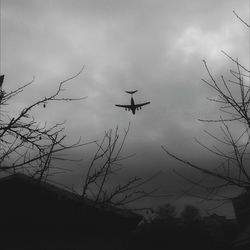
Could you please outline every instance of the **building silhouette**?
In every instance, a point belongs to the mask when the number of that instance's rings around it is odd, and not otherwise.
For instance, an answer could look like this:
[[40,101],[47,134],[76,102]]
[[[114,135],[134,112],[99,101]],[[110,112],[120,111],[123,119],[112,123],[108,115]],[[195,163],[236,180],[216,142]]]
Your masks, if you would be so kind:
[[137,225],[141,221],[142,217],[128,210],[105,205],[101,206],[96,204],[92,201],[81,196],[48,183],[41,182],[31,177],[21,174],[15,174],[0,179],[0,207],[1,225],[0,229],[1,241],[1,246],[5,249],[106,249],[124,249],[124,245],[128,244],[130,233]]

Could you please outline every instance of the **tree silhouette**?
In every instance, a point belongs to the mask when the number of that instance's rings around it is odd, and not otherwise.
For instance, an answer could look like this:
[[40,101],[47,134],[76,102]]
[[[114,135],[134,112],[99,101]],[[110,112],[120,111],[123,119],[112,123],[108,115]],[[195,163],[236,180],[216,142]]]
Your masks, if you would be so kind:
[[48,96],[44,97],[21,109],[17,115],[13,115],[9,108],[16,96],[19,95],[29,87],[34,82],[34,78],[29,82],[10,92],[3,91],[4,81],[4,75],[0,76],[0,124],[0,173],[13,173],[20,171],[39,179],[41,181],[46,180],[52,170],[57,170],[61,168],[57,166],[53,166],[53,161],[65,160],[65,157],[59,153],[61,153],[66,150],[85,145],[79,140],[73,144],[67,145],[65,142],[66,136],[63,132],[64,128],[64,123],[57,123],[49,126],[47,122],[43,123],[37,121],[33,111],[39,112],[39,109],[43,108],[47,108],[47,105],[53,102],[63,102],[80,101],[87,97],[74,98],[66,97],[62,97],[61,94],[66,84],[67,84],[81,74],[83,70],[83,67],[79,72],[59,83],[55,92]]
[[197,222],[200,217],[199,209],[196,207],[192,205],[186,205],[180,215],[182,220],[187,223]]
[[[207,193],[206,199],[214,198],[220,200],[227,201],[229,197],[224,197],[218,194],[220,190],[227,187],[232,186],[243,188],[250,188],[249,150],[250,142],[250,112],[250,86],[247,82],[250,78],[250,70],[240,62],[239,58],[234,58],[224,51],[222,52],[236,68],[230,69],[231,79],[228,80],[222,75],[219,80],[214,77],[205,60],[203,62],[209,78],[208,80],[202,79],[203,82],[217,94],[217,98],[207,98],[218,106],[218,109],[221,113],[220,117],[216,119],[200,120],[209,124],[214,123],[219,125],[219,130],[221,133],[221,137],[209,131],[205,130],[206,135],[215,140],[215,142],[220,144],[220,146],[208,146],[197,140],[200,145],[210,152],[222,158],[222,163],[217,167],[212,169],[204,168],[182,158],[171,152],[164,146],[161,147],[168,155],[190,167],[203,173],[207,176],[211,176],[218,180],[219,184],[214,184],[214,183],[206,185],[202,180],[198,182],[192,180],[188,180],[198,186],[205,189]],[[245,27],[249,30],[249,25],[234,12],[235,16],[242,22]]]
[[160,219],[167,220],[171,219],[176,218],[177,214],[177,212],[175,206],[172,205],[168,203],[166,204],[165,204],[161,206],[157,209],[156,213]]
[[[86,176],[83,179],[82,197],[88,197],[95,201],[95,203],[100,205],[109,204],[118,207],[123,207],[129,204],[142,199],[154,197],[158,188],[154,188],[147,191],[145,190],[144,185],[154,179],[159,174],[157,173],[145,179],[135,176],[124,183],[116,185],[112,188],[110,188],[110,183],[112,178],[116,178],[118,173],[121,169],[122,161],[136,155],[132,154],[127,156],[122,156],[122,151],[129,131],[130,125],[129,123],[128,129],[124,129],[124,135],[120,136],[118,125],[114,130],[111,129],[105,132],[101,142],[95,141],[97,149],[88,168]],[[149,208],[141,208],[145,210]]]

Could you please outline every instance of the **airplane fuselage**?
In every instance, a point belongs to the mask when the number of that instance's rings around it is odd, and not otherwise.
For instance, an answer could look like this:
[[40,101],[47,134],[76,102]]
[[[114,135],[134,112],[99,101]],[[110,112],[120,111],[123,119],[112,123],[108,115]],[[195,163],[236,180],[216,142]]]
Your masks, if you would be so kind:
[[128,110],[131,110],[134,116],[136,112],[136,110],[142,109],[140,108],[142,107],[137,107],[137,106],[134,101],[133,97],[131,97],[130,108],[129,106]]
[[131,97],[131,110],[133,114],[135,114],[136,108],[133,97]]

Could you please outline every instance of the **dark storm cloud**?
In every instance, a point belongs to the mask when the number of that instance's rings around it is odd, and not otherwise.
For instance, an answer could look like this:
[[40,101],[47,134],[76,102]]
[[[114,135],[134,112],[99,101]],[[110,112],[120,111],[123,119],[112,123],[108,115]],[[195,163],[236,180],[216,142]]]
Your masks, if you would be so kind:
[[[165,145],[174,152],[202,164],[205,154],[194,142],[193,137],[200,137],[203,126],[197,119],[214,116],[216,107],[207,102],[206,97],[214,95],[206,86],[202,85],[200,79],[207,76],[201,61],[206,58],[216,77],[228,70],[228,60],[219,52],[222,49],[246,62],[245,48],[247,49],[248,36],[244,26],[236,19],[232,12],[234,9],[244,18],[248,16],[248,1],[225,0],[217,1],[193,0],[189,1],[141,0],[134,1],[111,0],[101,1],[96,0],[72,1],[67,0],[53,1],[30,0],[20,1],[16,0],[6,1],[2,0],[2,70],[6,75],[6,88],[11,88],[31,79],[34,74],[37,78],[29,93],[25,94],[16,99],[16,105],[22,106],[41,96],[45,96],[56,88],[56,83],[75,73],[85,64],[84,72],[68,86],[67,91],[72,96],[89,96],[85,101],[62,106],[56,105],[39,114],[39,120],[67,120],[67,130],[74,139],[80,136],[87,140],[100,139],[104,131],[117,125],[123,130],[131,120],[131,127],[127,142],[126,152],[137,153],[136,157],[127,164],[130,172],[148,173],[160,170],[166,172],[166,182],[178,190],[178,186],[171,172],[176,163],[165,155],[160,146]],[[135,97],[136,102],[152,101],[150,105],[138,112],[135,116],[115,107],[115,103],[129,103],[129,96],[123,92],[129,89],[139,89]]]

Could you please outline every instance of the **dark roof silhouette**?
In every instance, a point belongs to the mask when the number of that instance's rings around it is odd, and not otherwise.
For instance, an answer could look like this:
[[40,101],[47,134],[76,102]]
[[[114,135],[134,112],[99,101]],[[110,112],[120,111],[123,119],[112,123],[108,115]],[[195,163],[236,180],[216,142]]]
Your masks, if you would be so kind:
[[77,194],[46,182],[40,182],[38,180],[23,174],[14,174],[0,179],[0,217],[1,221],[0,234],[5,241],[4,245],[13,244],[14,249],[22,249],[19,245],[32,247],[38,244],[46,247],[51,244],[60,245],[71,244],[71,246],[86,244],[87,249],[99,249],[104,244],[112,244],[117,241],[120,245],[120,239],[125,236],[135,228],[143,217],[125,209],[120,209],[109,205],[97,206],[91,199],[83,198]]
[[[8,204],[14,205],[19,202],[21,203],[19,207],[23,206],[34,207],[39,210],[39,205],[43,207],[47,205],[52,207],[49,211],[53,211],[59,208],[63,211],[65,205],[69,209],[75,210],[77,206],[77,213],[83,220],[90,219],[91,215],[94,217],[99,217],[105,220],[106,217],[110,224],[110,220],[119,220],[123,225],[123,222],[128,225],[130,229],[136,226],[142,218],[141,216],[130,211],[131,210],[117,208],[110,205],[99,205],[90,199],[84,198],[77,194],[51,184],[47,182],[40,182],[36,179],[23,174],[18,173],[13,175],[7,176],[0,179],[0,201],[2,205],[6,199],[9,202],[0,207],[0,210],[5,208],[10,209]],[[63,216],[65,220],[68,215]],[[28,211],[26,216],[28,218]],[[28,199],[32,197],[32,200]],[[26,205],[22,204],[26,202]],[[47,212],[46,208],[44,212]]]
[[39,185],[41,189],[45,189],[56,194],[61,197],[64,197],[70,200],[75,201],[82,203],[87,206],[99,208],[127,218],[133,218],[139,220],[143,217],[135,213],[128,209],[123,209],[107,204],[102,205],[100,204],[96,204],[93,200],[86,198],[82,198],[79,194],[75,193],[72,191],[67,190],[66,187],[61,188],[55,185],[48,182],[40,181],[39,180],[27,175],[21,173],[17,173],[12,175],[11,175],[1,178],[0,179],[0,186],[2,182],[3,183],[16,180],[23,181],[32,185]]

